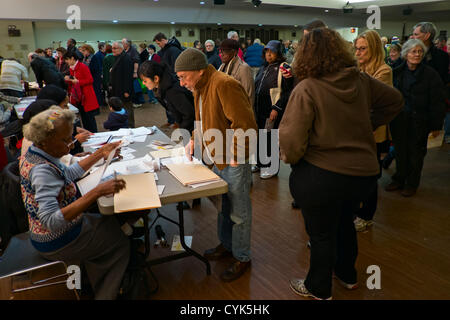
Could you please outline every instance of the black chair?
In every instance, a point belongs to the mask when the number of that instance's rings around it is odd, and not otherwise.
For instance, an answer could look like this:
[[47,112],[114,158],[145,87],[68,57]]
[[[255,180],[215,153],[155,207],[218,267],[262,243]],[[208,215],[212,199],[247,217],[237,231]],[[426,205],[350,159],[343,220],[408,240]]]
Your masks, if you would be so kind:
[[22,200],[20,184],[19,163],[17,159],[16,161],[9,163],[3,170],[0,175],[0,239],[0,250],[4,250],[10,238],[14,235],[28,231],[29,227],[27,214]]

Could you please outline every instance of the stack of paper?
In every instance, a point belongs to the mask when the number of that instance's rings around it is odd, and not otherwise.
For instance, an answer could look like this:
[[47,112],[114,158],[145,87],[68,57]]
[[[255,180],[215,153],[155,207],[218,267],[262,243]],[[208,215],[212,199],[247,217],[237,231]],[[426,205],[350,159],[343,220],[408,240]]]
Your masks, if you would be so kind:
[[161,150],[149,152],[152,157],[155,158],[160,158],[158,159],[167,158],[181,156],[185,155],[185,151],[184,147],[174,147],[176,148],[165,150]]
[[190,163],[189,164],[183,163],[172,163],[166,165],[172,175],[181,183],[186,186],[188,186],[202,183],[213,182],[220,180],[220,177],[218,176],[212,171],[202,164]]
[[91,136],[87,141],[82,144],[82,147],[88,147],[97,146],[105,144],[109,141],[112,136],[110,133],[109,135]]
[[143,173],[145,174],[140,174],[124,176],[120,176],[121,179],[125,180],[127,187],[114,195],[114,209],[116,213],[134,211],[152,209],[161,207],[159,196],[153,173]]

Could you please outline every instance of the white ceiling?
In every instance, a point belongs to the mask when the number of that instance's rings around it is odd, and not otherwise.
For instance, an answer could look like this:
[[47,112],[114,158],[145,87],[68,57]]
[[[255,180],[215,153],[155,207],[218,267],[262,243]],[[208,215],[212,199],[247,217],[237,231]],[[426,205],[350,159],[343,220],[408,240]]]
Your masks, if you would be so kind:
[[[342,8],[348,0],[262,0],[262,4],[255,9],[250,0],[226,0],[226,5],[214,5],[212,0],[203,0],[206,4],[200,5],[200,0],[160,0],[156,2],[151,0],[39,0],[30,5],[30,0],[1,0],[0,19],[51,20],[66,20],[69,15],[65,12],[69,5],[76,4],[81,7],[81,21],[99,21],[110,22],[115,19],[122,22],[145,23],[167,23],[173,21],[177,23],[194,24],[215,24],[219,22],[225,24],[257,25],[261,23],[265,25],[299,25],[313,17],[326,19],[330,26],[337,26],[345,22],[355,26],[365,25],[366,7],[371,4],[381,5],[382,15],[382,20],[399,21],[416,21],[421,20],[438,21],[450,21],[450,0],[388,0],[368,1],[357,3],[350,1],[355,9],[352,14],[343,14]],[[404,16],[402,10],[410,6],[413,10],[412,16]],[[325,9],[330,10],[325,14]]]

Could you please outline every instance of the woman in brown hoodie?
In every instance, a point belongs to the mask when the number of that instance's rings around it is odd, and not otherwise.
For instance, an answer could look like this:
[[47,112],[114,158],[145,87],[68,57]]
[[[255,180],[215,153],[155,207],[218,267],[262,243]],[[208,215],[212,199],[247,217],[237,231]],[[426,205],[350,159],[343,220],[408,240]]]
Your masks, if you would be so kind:
[[353,215],[361,202],[376,186],[376,178],[379,173],[379,167],[373,131],[382,125],[389,123],[403,107],[403,96],[395,89],[359,71],[350,47],[337,32],[329,29],[315,29],[304,37],[295,57],[294,72],[300,81],[292,92],[282,120],[279,127],[281,158],[292,166],[290,178],[290,189],[293,197],[302,210],[306,228],[311,244],[310,267],[306,279],[294,279],[290,281],[291,289],[297,294],[318,299],[331,299],[332,271],[346,288],[352,289],[357,287],[357,276],[355,266],[357,254],[357,241],[355,228],[353,222]]

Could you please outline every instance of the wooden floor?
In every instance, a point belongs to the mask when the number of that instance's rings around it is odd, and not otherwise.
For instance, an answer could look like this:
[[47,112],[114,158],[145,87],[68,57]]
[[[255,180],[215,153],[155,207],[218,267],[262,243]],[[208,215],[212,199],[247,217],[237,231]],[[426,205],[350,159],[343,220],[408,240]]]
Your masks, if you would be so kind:
[[[404,198],[398,192],[388,193],[380,188],[378,210],[374,218],[375,223],[369,231],[358,234],[359,254],[356,265],[360,288],[354,291],[345,290],[337,283],[333,283],[333,298],[338,300],[353,299],[450,299],[450,144],[441,148],[430,150],[425,160],[422,182],[417,194],[411,198]],[[247,299],[276,299],[302,300],[289,289],[289,279],[306,275],[309,263],[309,250],[306,245],[308,240],[301,211],[292,209],[288,181],[290,170],[288,166],[282,165],[279,176],[268,180],[261,180],[257,174],[253,175],[254,186],[251,194],[253,210],[252,237],[252,269],[241,278],[231,283],[222,283],[218,275],[227,267],[229,261],[211,262],[212,274],[208,277],[203,263],[192,257],[159,265],[151,268],[159,282],[159,291],[150,299],[203,299],[207,300],[224,299],[234,300]],[[193,235],[192,248],[200,253],[218,244],[217,233],[217,212],[208,200],[202,200],[201,206],[185,212],[186,235]],[[137,125],[160,125],[165,121],[162,107],[146,104],[143,108],[137,109]],[[381,270],[381,290],[369,290],[365,284],[369,276],[366,272],[369,265],[378,265]],[[176,228],[163,220],[159,220],[170,243],[177,232]],[[171,254],[170,249],[152,248],[150,258]],[[162,207],[163,213],[176,219],[177,215],[174,205]],[[379,182],[381,186],[386,186],[395,165],[385,172]],[[106,116],[103,111],[96,121],[100,124]],[[155,240],[155,233],[151,230],[152,244]]]

